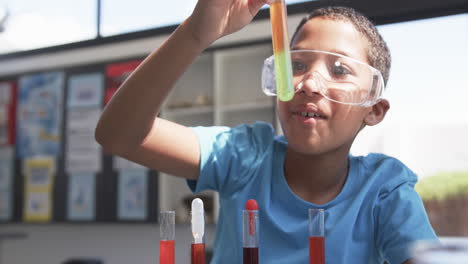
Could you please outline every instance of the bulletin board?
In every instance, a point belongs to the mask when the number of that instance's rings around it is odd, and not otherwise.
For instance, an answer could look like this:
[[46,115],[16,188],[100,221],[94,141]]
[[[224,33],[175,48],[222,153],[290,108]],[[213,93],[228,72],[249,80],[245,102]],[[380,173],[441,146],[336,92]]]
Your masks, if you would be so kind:
[[94,139],[94,129],[104,106],[123,82],[142,60],[138,58],[131,58],[127,60],[38,72],[31,72],[0,79],[0,223],[32,223],[49,224],[65,222],[74,223],[151,223],[157,222],[158,208],[158,172],[149,169],[119,157],[105,153]]

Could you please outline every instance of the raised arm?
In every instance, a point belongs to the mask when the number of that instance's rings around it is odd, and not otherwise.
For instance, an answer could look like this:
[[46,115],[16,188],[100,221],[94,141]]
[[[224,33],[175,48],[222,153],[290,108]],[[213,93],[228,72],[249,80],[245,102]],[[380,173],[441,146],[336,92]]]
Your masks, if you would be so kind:
[[156,170],[191,179],[197,179],[199,168],[200,157],[198,140],[193,131],[189,128],[157,117],[162,104],[170,90],[193,61],[213,42],[217,39],[240,29],[250,22],[266,0],[199,0],[191,16],[181,24],[161,46],[147,57],[122,85],[105,108],[96,127],[95,136],[98,143],[102,145],[105,151],[131,160]]

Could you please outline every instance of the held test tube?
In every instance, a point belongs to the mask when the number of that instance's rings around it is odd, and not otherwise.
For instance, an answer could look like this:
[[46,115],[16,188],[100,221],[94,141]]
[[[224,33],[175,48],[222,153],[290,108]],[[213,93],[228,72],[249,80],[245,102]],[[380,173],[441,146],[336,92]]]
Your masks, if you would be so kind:
[[243,210],[243,264],[259,264],[259,224],[258,207],[257,202],[253,199],[251,199],[246,202],[245,210]]
[[197,198],[192,201],[191,208],[191,223],[193,239],[193,242],[191,246],[191,264],[205,264],[205,255],[204,232],[205,225],[204,214],[204,209],[202,199]]
[[174,240],[175,232],[175,211],[161,211],[160,214],[160,255],[159,260],[160,258],[159,264],[175,264],[175,238]]
[[288,101],[293,98],[295,93],[293,85],[292,67],[289,43],[288,37],[286,16],[287,16],[285,0],[272,0],[270,3],[270,18],[272,29],[272,38],[274,54],[274,64],[277,95],[280,101]]
[[325,231],[324,226],[324,209],[309,209],[309,254],[310,264],[325,264],[325,244],[324,235]]

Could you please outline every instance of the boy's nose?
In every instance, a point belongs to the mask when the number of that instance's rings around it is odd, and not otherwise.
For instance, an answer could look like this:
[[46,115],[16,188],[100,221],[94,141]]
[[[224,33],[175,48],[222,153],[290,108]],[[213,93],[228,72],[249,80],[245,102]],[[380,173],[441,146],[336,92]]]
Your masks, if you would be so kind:
[[320,82],[317,78],[316,74],[312,73],[313,74],[308,74],[296,85],[296,89],[295,93],[304,93],[309,96],[311,96],[315,94],[320,94],[321,92]]

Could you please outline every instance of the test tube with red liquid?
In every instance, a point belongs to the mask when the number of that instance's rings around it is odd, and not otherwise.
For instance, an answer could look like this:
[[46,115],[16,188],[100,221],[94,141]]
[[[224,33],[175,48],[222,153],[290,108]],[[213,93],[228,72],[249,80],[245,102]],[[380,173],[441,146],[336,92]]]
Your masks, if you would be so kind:
[[291,56],[289,44],[289,40],[287,28],[287,14],[285,0],[272,0],[270,3],[270,19],[272,30],[272,40],[274,56],[274,64],[276,84],[277,94],[278,98],[282,101],[288,101],[292,99],[295,93],[293,85],[293,80]]
[[253,199],[251,199],[246,202],[245,210],[243,210],[243,264],[259,264],[259,224],[258,207],[257,202]]
[[324,232],[325,234],[324,221],[324,209],[309,209],[309,254],[310,264],[325,264],[325,237]]
[[191,247],[191,264],[205,264],[205,255],[204,232],[205,225],[204,216],[204,209],[202,199],[197,198],[192,201],[191,208],[191,221],[193,241]]
[[160,211],[160,243],[159,264],[174,264],[175,262],[175,220],[175,211]]

